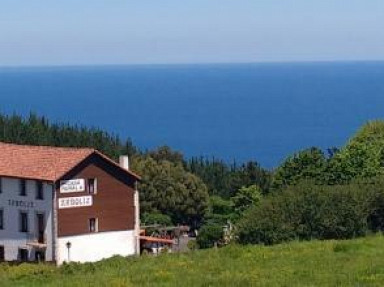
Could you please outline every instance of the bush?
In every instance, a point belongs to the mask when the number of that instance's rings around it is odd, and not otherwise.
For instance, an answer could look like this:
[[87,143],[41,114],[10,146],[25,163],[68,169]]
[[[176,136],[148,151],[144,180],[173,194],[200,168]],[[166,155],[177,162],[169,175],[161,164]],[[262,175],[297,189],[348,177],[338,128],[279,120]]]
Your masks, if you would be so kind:
[[233,207],[230,200],[227,200],[219,196],[210,196],[209,202],[210,212],[212,214],[226,215],[229,216],[234,212],[233,209]]
[[210,197],[209,206],[209,210],[207,214],[204,219],[205,219],[205,224],[209,224],[208,223],[212,224],[223,225],[227,224],[228,220],[231,220],[234,216],[234,210],[231,201],[218,196],[212,196]]
[[384,231],[384,177],[377,177],[373,179],[365,181],[366,188],[370,190],[370,196],[372,204],[368,220],[369,227],[371,231],[376,232],[380,231]]
[[363,235],[372,227],[371,220],[378,226],[384,222],[380,216],[384,214],[378,206],[379,198],[384,204],[384,197],[378,195],[382,194],[381,189],[377,189],[375,185],[353,184],[346,186],[318,186],[312,183],[304,182],[283,192],[271,195],[262,201],[259,207],[255,207],[239,221],[237,235],[240,243],[254,243],[273,244],[295,239],[345,239]]
[[233,205],[235,211],[238,215],[243,213],[248,209],[253,206],[257,205],[260,201],[262,197],[261,193],[261,189],[256,185],[252,185],[248,187],[243,187],[239,189],[236,193],[231,199],[231,201]]
[[197,243],[200,249],[201,248],[209,248],[214,247],[215,243],[219,244],[222,242],[223,238],[223,226],[219,224],[212,223],[208,223],[208,224],[202,226],[197,237]]

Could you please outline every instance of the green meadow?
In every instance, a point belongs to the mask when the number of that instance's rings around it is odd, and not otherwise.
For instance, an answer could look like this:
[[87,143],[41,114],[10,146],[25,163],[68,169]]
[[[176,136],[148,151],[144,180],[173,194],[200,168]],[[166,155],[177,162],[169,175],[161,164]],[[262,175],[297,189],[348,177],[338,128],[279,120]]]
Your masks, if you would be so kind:
[[18,266],[0,265],[0,286],[222,286],[384,286],[384,236],[376,235],[353,240],[337,241],[321,241],[293,242],[270,247],[254,245],[245,246],[235,245],[219,249],[213,249],[197,251],[186,254],[167,254],[156,257],[125,258],[117,257],[93,264],[70,264],[57,268],[51,265],[45,265],[23,264]]

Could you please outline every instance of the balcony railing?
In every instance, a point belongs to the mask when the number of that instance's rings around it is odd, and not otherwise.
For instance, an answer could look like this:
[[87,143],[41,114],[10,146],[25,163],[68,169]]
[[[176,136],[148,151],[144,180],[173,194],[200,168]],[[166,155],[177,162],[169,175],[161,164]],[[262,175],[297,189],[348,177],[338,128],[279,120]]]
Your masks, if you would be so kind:
[[37,232],[39,233],[27,233],[26,237],[27,241],[27,245],[32,246],[38,248],[46,248],[47,246],[47,241],[45,233],[41,232]]

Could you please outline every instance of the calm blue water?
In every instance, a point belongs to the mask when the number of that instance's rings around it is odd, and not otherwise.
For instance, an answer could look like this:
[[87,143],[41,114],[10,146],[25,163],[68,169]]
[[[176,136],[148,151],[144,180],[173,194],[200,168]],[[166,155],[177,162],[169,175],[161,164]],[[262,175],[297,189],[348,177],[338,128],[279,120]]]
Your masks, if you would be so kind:
[[126,137],[131,137],[136,144],[144,148],[167,144],[189,156],[207,155],[230,160],[235,158],[240,161],[253,159],[268,167],[274,167],[289,154],[306,147],[317,146],[324,148],[343,145],[351,134],[369,119],[384,118],[384,63],[354,63],[207,65],[92,67],[42,68],[0,68],[0,112],[27,114],[31,111],[47,116],[54,121],[65,121],[99,127]]

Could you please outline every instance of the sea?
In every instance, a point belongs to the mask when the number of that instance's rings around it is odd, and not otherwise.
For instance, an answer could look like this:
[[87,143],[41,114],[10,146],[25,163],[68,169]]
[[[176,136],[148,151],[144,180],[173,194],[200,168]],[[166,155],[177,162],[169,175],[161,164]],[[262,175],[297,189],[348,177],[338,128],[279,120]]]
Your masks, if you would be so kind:
[[187,158],[198,156],[221,159],[229,163],[255,160],[268,169],[279,165],[285,158],[302,149],[314,146],[321,148],[342,147],[359,128],[369,120],[384,119],[384,62],[324,62],[320,63],[276,63],[230,64],[162,65],[36,67],[0,67],[0,112],[7,114],[15,113],[26,116],[31,112],[47,117],[53,122],[66,122],[100,128],[124,138],[129,138],[143,150],[165,145],[182,152]]

